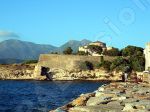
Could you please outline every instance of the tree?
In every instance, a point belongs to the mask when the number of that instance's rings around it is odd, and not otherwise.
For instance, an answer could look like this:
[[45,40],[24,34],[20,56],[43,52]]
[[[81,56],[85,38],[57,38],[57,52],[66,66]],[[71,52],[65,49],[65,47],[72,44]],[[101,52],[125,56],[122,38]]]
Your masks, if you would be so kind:
[[110,50],[104,51],[104,55],[111,56],[119,56],[120,54],[120,52],[118,48],[113,48]]
[[63,52],[65,54],[72,54],[73,51],[71,47],[66,48]]
[[143,56],[143,51],[144,49],[140,47],[132,46],[128,46],[123,49],[122,50],[122,56]]
[[89,45],[88,48],[91,52],[95,52],[99,54],[101,54],[103,50],[102,47],[94,45]]
[[129,62],[131,63],[131,66],[134,71],[140,71],[138,72],[144,71],[145,67],[145,60],[144,56],[133,56],[129,58]]
[[118,59],[113,60],[112,64],[111,64],[110,68],[111,72],[113,70],[122,70],[123,71],[126,66],[129,66],[130,68],[130,64],[128,60],[121,57],[116,58]]

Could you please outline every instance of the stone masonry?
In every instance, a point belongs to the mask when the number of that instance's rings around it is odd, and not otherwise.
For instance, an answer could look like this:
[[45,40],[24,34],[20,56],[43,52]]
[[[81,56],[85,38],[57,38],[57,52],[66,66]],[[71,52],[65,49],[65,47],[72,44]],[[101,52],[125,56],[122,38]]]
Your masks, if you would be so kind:
[[[37,65],[36,65],[34,73],[35,76],[40,77],[41,73],[41,69],[42,67],[46,67],[50,68],[50,70],[56,69],[63,70],[71,71],[73,70],[80,69],[80,64],[83,62],[88,61],[92,63],[93,63],[93,65],[99,64],[101,60],[102,59],[98,56],[99,57],[95,56],[87,56],[71,55],[65,55],[49,54],[41,54]],[[105,55],[104,60],[110,60],[110,61],[114,59],[115,58],[117,57],[110,57],[106,56]]]
[[146,64],[145,65],[145,70],[149,70],[150,68],[150,42],[146,44],[145,52],[144,50]]

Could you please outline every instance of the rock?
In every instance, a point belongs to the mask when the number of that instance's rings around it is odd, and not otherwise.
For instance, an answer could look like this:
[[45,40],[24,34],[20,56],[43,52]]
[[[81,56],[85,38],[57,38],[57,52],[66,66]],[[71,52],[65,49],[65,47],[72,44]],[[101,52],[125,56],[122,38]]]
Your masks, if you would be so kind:
[[89,106],[98,105],[102,103],[106,103],[110,102],[112,97],[104,96],[102,97],[93,97],[89,98],[89,99],[86,104],[86,106]]
[[82,96],[78,98],[74,100],[73,99],[72,105],[75,106],[81,106],[85,105],[85,103],[87,98],[83,96]]
[[114,107],[115,106],[111,107],[113,106],[100,105],[96,105],[98,106],[84,106],[74,107],[69,109],[69,112],[122,112],[120,111],[124,108],[122,106],[118,106]]
[[74,100],[73,100],[71,104],[73,105],[71,106],[82,106],[86,105],[86,102],[89,98],[90,97],[94,96],[96,94],[92,93],[90,94],[88,94],[82,95],[78,98]]
[[104,85],[102,86],[91,95],[87,94],[88,95],[82,95],[74,101],[73,106],[68,108],[69,112],[122,112],[120,111],[127,112],[146,112],[150,111],[150,93],[149,91],[150,85],[144,84],[138,84],[127,82],[126,83],[118,82],[119,83],[114,82],[107,85]]
[[125,100],[127,98],[123,96],[120,97],[113,97],[112,100]]
[[123,101],[122,103],[124,104],[127,103],[137,102],[139,100],[137,99],[129,98],[124,100]]
[[108,103],[107,106],[121,106],[120,102],[121,103],[122,102],[116,101],[112,101]]
[[99,92],[103,92],[105,90],[103,89],[105,88],[102,87],[98,88],[98,90]]
[[130,103],[126,103],[124,109],[123,107],[123,111],[130,112],[134,112],[134,108],[133,107]]
[[98,97],[104,95],[104,93],[97,91],[96,92],[95,96]]
[[52,112],[67,112],[59,108],[53,111],[49,111]]

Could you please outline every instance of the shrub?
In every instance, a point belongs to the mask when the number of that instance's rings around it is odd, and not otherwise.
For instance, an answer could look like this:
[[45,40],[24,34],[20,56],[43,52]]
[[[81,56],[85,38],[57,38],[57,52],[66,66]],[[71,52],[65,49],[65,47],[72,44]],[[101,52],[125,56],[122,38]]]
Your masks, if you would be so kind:
[[71,47],[66,48],[63,52],[63,54],[72,54],[73,51]]
[[104,61],[98,65],[100,66],[98,67],[103,67],[105,70],[110,71],[111,62],[109,61]]
[[94,68],[93,64],[91,62],[87,61],[83,62],[81,62],[80,65],[80,69],[85,70],[93,70]]

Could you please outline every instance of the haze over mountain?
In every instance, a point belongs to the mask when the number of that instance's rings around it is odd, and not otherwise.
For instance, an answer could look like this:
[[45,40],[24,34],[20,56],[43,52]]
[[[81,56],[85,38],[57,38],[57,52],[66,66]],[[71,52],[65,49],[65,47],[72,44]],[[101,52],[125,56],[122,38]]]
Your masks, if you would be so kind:
[[9,63],[10,59],[12,61],[10,62],[15,62],[14,60],[16,60],[18,61],[17,62],[21,62],[19,61],[18,60],[25,60],[34,59],[38,59],[39,55],[42,54],[53,52],[60,52],[60,53],[67,47],[72,47],[73,51],[76,52],[79,46],[85,45],[91,42],[92,41],[86,40],[85,39],[81,41],[73,40],[69,41],[63,45],[59,47],[57,47],[50,45],[35,44],[35,43],[24,41],[12,39],[8,40],[7,40],[0,42],[0,62],[4,63],[3,62],[7,63],[7,59]]

